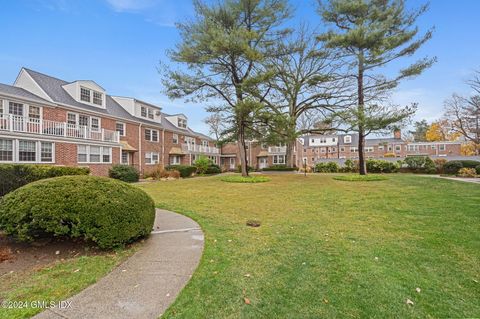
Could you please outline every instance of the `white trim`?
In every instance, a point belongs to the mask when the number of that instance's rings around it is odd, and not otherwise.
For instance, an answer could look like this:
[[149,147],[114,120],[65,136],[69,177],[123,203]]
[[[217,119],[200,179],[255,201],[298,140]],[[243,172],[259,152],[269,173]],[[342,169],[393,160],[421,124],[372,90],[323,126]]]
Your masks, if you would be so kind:
[[[76,158],[76,162],[79,164],[112,164],[112,147],[108,146],[93,145],[80,143],[78,145],[77,143]],[[90,148],[92,147],[99,147],[100,151],[99,150],[100,161],[98,162],[94,162],[90,161],[91,153]],[[84,161],[79,161],[79,146],[85,146],[86,148],[86,153],[81,153],[87,155],[87,161],[83,162]],[[109,151],[107,155],[109,155],[109,161],[104,163],[103,159],[104,153],[104,149],[108,149]]]
[[[160,156],[158,152],[145,152],[144,157],[145,166],[146,165],[158,165],[160,162]],[[157,156],[157,160],[156,162],[152,160],[153,155],[155,155]],[[146,158],[147,160],[147,155],[149,155],[150,163],[147,163]]]
[[[55,142],[51,141],[38,140],[26,139],[22,138],[6,137],[0,136],[0,139],[7,140],[12,140],[12,161],[0,161],[0,163],[8,163],[29,164],[55,164]],[[20,141],[32,142],[35,143],[35,161],[19,161],[19,145]],[[52,143],[52,161],[41,161],[41,143]]]
[[[13,85],[13,86],[18,87],[17,84],[18,80],[20,77],[22,73],[23,73],[27,74],[30,79],[45,96],[41,98],[46,98],[46,100],[51,102],[55,103],[53,100],[41,87],[26,70],[26,69],[22,67],[22,68],[18,75]],[[25,89],[26,88],[20,87],[21,88]],[[30,92],[30,93],[34,94],[31,92]]]

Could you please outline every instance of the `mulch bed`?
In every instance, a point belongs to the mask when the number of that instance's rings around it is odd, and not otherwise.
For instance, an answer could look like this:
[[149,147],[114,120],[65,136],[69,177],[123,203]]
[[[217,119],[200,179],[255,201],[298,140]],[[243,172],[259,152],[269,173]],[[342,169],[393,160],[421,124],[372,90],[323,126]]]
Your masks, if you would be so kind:
[[84,255],[96,255],[106,253],[95,246],[89,245],[83,241],[79,240],[62,239],[38,241],[33,243],[22,243],[16,242],[10,238],[0,233],[0,277],[6,273],[19,272],[39,268],[50,263]]

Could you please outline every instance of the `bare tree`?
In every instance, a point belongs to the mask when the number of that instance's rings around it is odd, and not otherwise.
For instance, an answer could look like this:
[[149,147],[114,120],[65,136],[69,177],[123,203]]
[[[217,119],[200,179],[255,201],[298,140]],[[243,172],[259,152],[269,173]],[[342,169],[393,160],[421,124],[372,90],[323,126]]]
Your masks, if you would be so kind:
[[449,122],[452,130],[460,134],[468,141],[472,142],[475,147],[475,154],[480,155],[480,71],[477,70],[473,78],[467,82],[475,93],[472,96],[468,97],[461,96],[457,94],[453,94],[451,98],[445,101],[445,117]]
[[217,113],[212,113],[211,115],[204,119],[204,123],[208,125],[209,129],[209,134],[214,136],[217,144],[219,143],[223,132],[224,132],[226,128],[225,124],[225,120],[223,116],[222,116],[220,112],[215,112]]

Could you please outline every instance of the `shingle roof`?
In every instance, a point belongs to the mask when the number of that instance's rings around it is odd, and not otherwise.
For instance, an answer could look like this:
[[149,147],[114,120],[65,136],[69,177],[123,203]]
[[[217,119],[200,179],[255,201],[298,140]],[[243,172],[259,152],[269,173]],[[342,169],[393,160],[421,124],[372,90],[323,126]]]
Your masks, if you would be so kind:
[[3,94],[11,96],[18,96],[16,97],[28,99],[39,103],[46,104],[50,104],[52,103],[26,90],[22,88],[17,87],[0,83],[0,94],[4,93]]

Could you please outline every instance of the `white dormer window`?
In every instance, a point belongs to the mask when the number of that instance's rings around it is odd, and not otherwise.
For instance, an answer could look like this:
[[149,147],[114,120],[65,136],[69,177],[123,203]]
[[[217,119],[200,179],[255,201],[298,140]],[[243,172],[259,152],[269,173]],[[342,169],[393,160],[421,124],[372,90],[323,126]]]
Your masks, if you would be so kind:
[[90,103],[101,106],[103,105],[103,93],[89,89],[84,87],[80,87],[80,100],[84,102]]
[[178,119],[178,127],[183,128],[187,128],[187,121],[185,119],[179,118]]
[[90,102],[91,98],[91,91],[88,89],[81,87],[80,92],[80,97],[81,101]]
[[154,119],[154,111],[150,108],[143,106],[141,106],[141,116],[146,118],[153,119]]
[[348,135],[344,137],[344,143],[351,143],[351,136]]

